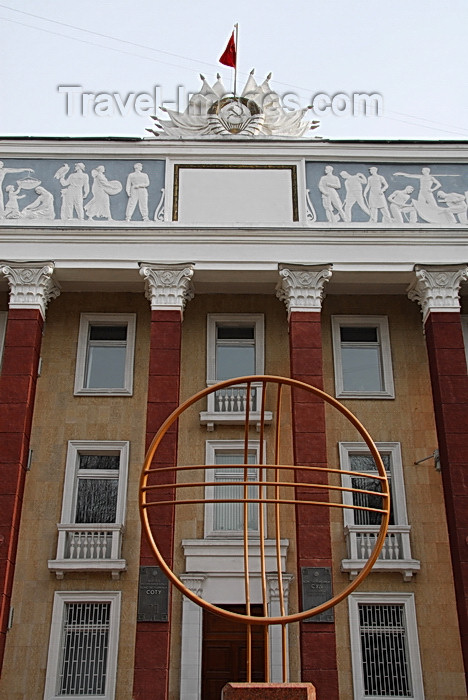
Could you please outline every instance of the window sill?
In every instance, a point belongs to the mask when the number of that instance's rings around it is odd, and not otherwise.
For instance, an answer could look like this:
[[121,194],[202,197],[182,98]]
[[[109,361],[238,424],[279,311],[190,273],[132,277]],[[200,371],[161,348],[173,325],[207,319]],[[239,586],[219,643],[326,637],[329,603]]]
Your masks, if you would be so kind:
[[63,579],[67,572],[110,573],[113,580],[119,580],[121,572],[126,570],[127,567],[126,560],[122,559],[113,560],[111,559],[103,559],[99,560],[87,559],[74,560],[68,559],[48,560],[48,569],[56,574],[56,579]]
[[[213,431],[216,424],[217,425],[243,425],[245,422],[246,416],[245,412],[200,412],[200,425],[206,425],[208,431]],[[249,413],[249,424],[256,424],[257,431],[260,431],[261,417],[261,413],[256,411]],[[264,423],[267,424],[271,423],[273,418],[272,412],[268,411],[265,411],[264,416]]]

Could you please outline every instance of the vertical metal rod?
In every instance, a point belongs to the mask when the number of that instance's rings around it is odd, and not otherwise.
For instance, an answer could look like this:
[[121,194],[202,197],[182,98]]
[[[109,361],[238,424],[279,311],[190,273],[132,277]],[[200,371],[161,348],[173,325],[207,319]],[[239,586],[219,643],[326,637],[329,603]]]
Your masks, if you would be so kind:
[[[259,487],[259,527],[260,549],[261,578],[263,614],[266,618],[268,614],[267,584],[266,575],[265,540],[265,520],[264,503],[261,501],[264,497],[264,488],[261,484]],[[265,411],[266,381],[262,385],[261,413],[260,426],[259,475],[259,480],[262,481],[264,476],[262,468],[265,462],[264,447],[264,423]],[[270,664],[268,646],[267,642],[268,636],[268,626],[265,629],[265,678],[267,682],[270,680]]]
[[[244,576],[246,607],[246,614],[250,616],[250,588],[249,565],[248,521],[248,467],[249,445],[249,425],[250,411],[251,389],[251,383],[248,381],[246,393],[246,412],[244,432],[244,475],[243,498],[243,514],[244,518],[243,527],[244,551]],[[251,624],[247,625],[246,656],[247,682],[251,682],[251,676],[252,672],[251,665],[251,655],[252,651],[251,644]]]
[[237,77],[238,54],[238,23],[234,24],[235,30],[235,43],[236,57],[235,64],[234,83],[234,97],[236,97]]
[[[276,465],[274,473],[275,489],[275,533],[276,555],[278,583],[280,610],[280,615],[284,617],[285,613],[284,594],[282,578],[281,545],[280,510],[280,487],[277,485],[280,479],[280,471]],[[275,465],[280,464],[280,446],[281,428],[280,424],[282,396],[282,384],[278,384],[277,395],[275,430],[275,453],[274,455]],[[282,672],[283,682],[286,682],[287,672],[287,662],[286,653],[287,649],[286,640],[285,627],[283,624],[282,629]]]

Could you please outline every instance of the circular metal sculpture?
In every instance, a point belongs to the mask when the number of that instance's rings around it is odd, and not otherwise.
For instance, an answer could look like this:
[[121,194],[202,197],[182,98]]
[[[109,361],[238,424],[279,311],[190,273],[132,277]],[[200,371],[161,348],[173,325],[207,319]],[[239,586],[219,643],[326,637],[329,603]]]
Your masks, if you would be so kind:
[[[283,627],[283,674],[285,674],[285,626],[321,613],[340,602],[354,590],[368,574],[379,555],[385,540],[390,514],[390,495],[386,471],[379,453],[369,434],[357,418],[338,401],[319,389],[294,379],[268,375],[242,377],[221,382],[201,391],[180,405],[164,422],[155,436],[145,458],[140,483],[140,512],[144,530],[157,562],[170,580],[183,594],[205,609],[219,615],[245,622],[249,636],[250,625],[264,625],[267,634],[269,625],[277,624]],[[358,575],[340,592],[312,609],[286,612],[281,557],[282,510],[283,506],[322,507],[370,511],[380,514],[381,522],[373,549]],[[242,504],[244,577],[246,614],[234,613],[217,606],[199,596],[185,586],[163,557],[152,526],[151,510],[169,506],[177,509],[186,505],[224,503]],[[293,402],[304,391],[338,410],[354,427],[361,436],[374,460],[378,474],[371,476],[379,484],[378,489],[369,490],[338,485],[338,477],[345,473],[362,484],[369,483],[369,473],[307,464],[282,464],[279,457],[282,445],[281,420],[289,393]],[[210,394],[215,394],[215,405],[231,401],[231,413],[241,425],[244,457],[243,464],[217,465],[217,469],[240,469],[241,478],[234,481],[223,480],[223,486],[237,486],[237,496],[223,492],[213,495],[213,481],[187,480],[187,472],[205,472],[206,464],[164,466],[158,458],[159,467],[153,465],[162,441],[183,413]],[[251,615],[250,584],[252,564],[252,533],[249,529],[248,510],[252,503],[258,510],[258,530],[255,534],[260,561],[255,571],[261,575],[264,615],[259,617]],[[265,547],[267,509],[269,514],[270,538],[276,542],[276,569],[281,615],[268,616]],[[259,447],[258,480],[252,481],[251,475],[252,465],[249,461],[249,445],[251,428],[256,428]],[[272,463],[267,463],[263,445],[266,432],[274,455]],[[381,497],[381,505],[377,508],[365,503],[366,496]],[[331,483],[324,483],[324,473],[331,477]],[[186,497],[189,489],[194,489],[194,498]],[[301,481],[296,480],[296,470],[301,470]],[[352,498],[342,499],[344,493],[353,494]],[[329,495],[323,501],[316,493]],[[266,406],[275,409],[267,413]],[[183,472],[185,478],[177,480]],[[271,580],[271,568],[267,573]],[[198,498],[201,489],[204,495]]]

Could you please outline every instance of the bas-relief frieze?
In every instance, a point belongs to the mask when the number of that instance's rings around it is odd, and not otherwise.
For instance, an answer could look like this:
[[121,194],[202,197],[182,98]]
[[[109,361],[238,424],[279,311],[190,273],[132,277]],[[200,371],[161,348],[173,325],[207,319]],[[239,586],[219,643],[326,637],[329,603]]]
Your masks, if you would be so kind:
[[56,159],[10,159],[0,160],[0,222],[7,223],[18,221],[39,221],[84,222],[88,225],[97,222],[159,222],[164,220],[164,190],[165,162],[161,160],[134,162],[130,160],[107,160],[71,159],[65,161]]
[[468,164],[387,164],[336,162],[307,162],[306,167],[306,189],[307,221],[312,224],[323,222],[336,223],[381,223],[388,225],[438,224],[443,226],[457,224],[468,225]]

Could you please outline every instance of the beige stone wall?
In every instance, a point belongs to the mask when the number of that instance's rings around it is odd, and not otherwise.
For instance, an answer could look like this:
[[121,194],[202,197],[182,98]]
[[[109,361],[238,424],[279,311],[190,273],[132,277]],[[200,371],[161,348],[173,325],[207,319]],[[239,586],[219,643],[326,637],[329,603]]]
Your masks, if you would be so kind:
[[[383,296],[351,297],[334,297],[330,295],[325,300],[323,312],[323,346],[325,390],[334,396],[334,378],[330,315],[335,314],[388,315],[395,386],[395,400],[348,400],[343,402],[367,428],[375,441],[393,441],[401,443],[402,456],[408,515],[411,531],[412,556],[421,561],[421,571],[406,583],[399,573],[389,574],[371,573],[358,591],[414,592],[426,700],[460,700],[464,697],[464,677],[454,596],[441,476],[434,468],[433,459],[416,466],[416,461],[432,454],[437,447],[426,349],[419,306],[403,297]],[[342,602],[336,609],[338,660],[340,675],[340,695],[343,699],[352,697],[352,683],[347,602]],[[360,441],[359,437],[335,411],[327,410],[328,464],[338,464],[338,441]],[[336,509],[332,509],[332,529],[334,540],[334,586],[336,592],[349,582],[347,575],[340,573],[340,562],[345,552],[342,514]]]
[[[8,635],[2,683],[2,700],[42,700],[43,696],[54,591],[122,591],[122,602],[116,700],[128,700],[132,692],[134,647],[138,577],[140,530],[137,498],[139,476],[143,459],[147,387],[150,311],[148,302],[139,294],[97,294],[63,294],[49,305],[42,347],[42,370],[38,383],[31,446],[33,453],[31,469],[27,476],[12,604],[14,608],[14,624]],[[127,560],[127,569],[118,581],[111,580],[110,574],[67,573],[62,581],[47,569],[47,561],[56,557],[57,533],[56,523],[60,521],[67,446],[68,440],[129,440],[130,448],[127,513],[122,555]],[[73,397],[74,375],[80,312],[105,312],[137,313],[134,388],[133,397]]]

